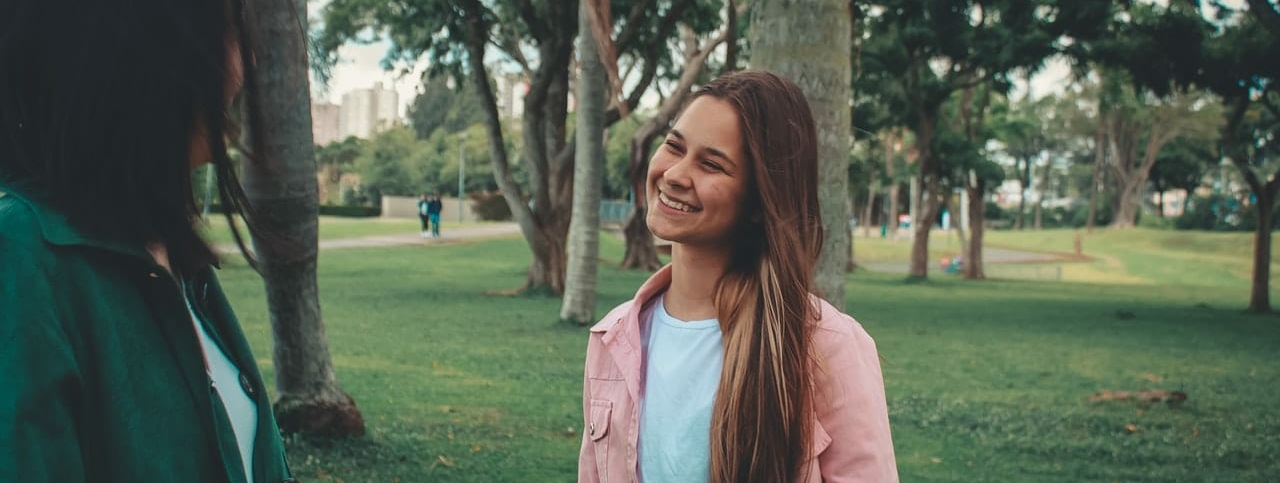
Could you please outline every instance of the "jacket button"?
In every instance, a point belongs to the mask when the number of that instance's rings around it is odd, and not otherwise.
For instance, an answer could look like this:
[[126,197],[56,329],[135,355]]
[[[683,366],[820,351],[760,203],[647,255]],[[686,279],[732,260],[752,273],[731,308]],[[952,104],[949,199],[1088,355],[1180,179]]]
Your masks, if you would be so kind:
[[594,423],[591,423],[589,426],[589,436],[594,436],[595,432],[595,427]]
[[241,386],[245,393],[252,398],[256,392],[254,387],[248,377],[242,373],[239,379]]

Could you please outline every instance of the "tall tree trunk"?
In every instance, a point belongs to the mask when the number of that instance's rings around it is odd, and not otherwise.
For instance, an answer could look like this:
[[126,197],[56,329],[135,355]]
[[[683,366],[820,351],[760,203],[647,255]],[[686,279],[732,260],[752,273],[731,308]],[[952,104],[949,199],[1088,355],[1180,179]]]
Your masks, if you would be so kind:
[[898,213],[900,209],[899,203],[900,193],[900,183],[891,179],[891,185],[889,186],[888,201],[889,210],[884,221],[887,225],[887,232],[891,238],[896,236],[898,225]]
[[1248,311],[1254,313],[1270,313],[1269,290],[1273,221],[1276,199],[1280,191],[1280,172],[1274,172],[1264,181],[1252,167],[1263,163],[1251,159],[1245,147],[1241,145],[1239,129],[1251,102],[1247,95],[1227,99],[1225,103],[1228,107],[1219,146],[1219,156],[1228,158],[1237,169],[1256,199],[1256,217],[1251,288]]
[[938,161],[932,146],[937,120],[937,107],[924,106],[917,134],[916,144],[919,155],[919,175],[921,190],[918,212],[911,221],[914,234],[909,273],[909,277],[926,278],[928,273],[929,253],[929,235],[939,202],[940,188]]
[[972,280],[985,279],[983,248],[985,210],[984,195],[986,191],[985,186],[986,181],[971,174],[965,188],[969,198],[967,209],[971,235],[963,262],[963,268],[964,278]]
[[568,260],[565,292],[560,313],[560,319],[582,325],[593,323],[599,249],[600,211],[604,152],[604,125],[606,75],[597,47],[591,16],[595,14],[586,0],[580,0],[579,34],[578,49],[580,72],[576,87],[576,154],[573,187],[574,192],[569,234]]
[[1035,224],[1034,229],[1038,231],[1042,229],[1043,214],[1046,194],[1052,169],[1052,163],[1051,159],[1046,159],[1046,166],[1041,170],[1040,175],[1041,180],[1040,185],[1039,194],[1035,208]]
[[795,81],[805,93],[814,115],[818,132],[819,180],[819,198],[824,237],[816,273],[816,287],[822,297],[837,308],[844,308],[844,291],[851,242],[849,230],[848,173],[851,132],[852,21],[851,3],[843,0],[815,0],[804,2],[793,0],[763,0],[753,6],[749,32],[752,48],[751,61],[753,67],[775,71]]
[[1269,299],[1269,283],[1271,259],[1271,253],[1275,189],[1263,189],[1253,192],[1257,198],[1256,210],[1257,224],[1254,235],[1254,250],[1250,299],[1248,311],[1255,313],[1266,313],[1271,311]]
[[273,358],[278,396],[274,406],[280,428],[287,433],[299,432],[336,437],[364,434],[364,421],[352,398],[341,389],[334,373],[319,304],[316,274],[318,247],[318,190],[311,125],[307,52],[304,33],[306,3],[300,0],[276,0],[250,3],[252,36],[258,40],[256,85],[262,104],[263,142],[259,142],[261,163],[245,163],[244,189],[264,227],[281,240],[254,235],[255,250],[264,280],[273,334]]
[[1091,182],[1089,189],[1087,217],[1086,220],[1086,232],[1092,235],[1095,225],[1095,221],[1097,213],[1097,199],[1099,192],[1099,187],[1102,183],[1103,165],[1105,163],[1106,151],[1106,132],[1101,129],[1094,136],[1095,147],[1094,160]]
[[868,195],[864,209],[861,223],[863,230],[863,236],[869,236],[871,230],[874,225],[874,217],[876,201],[876,189],[869,186],[868,189]]
[[885,173],[889,182],[887,219],[883,222],[887,224],[887,233],[892,238],[896,236],[898,224],[897,218],[899,210],[900,184],[895,175],[896,160],[902,138],[897,128],[894,128],[885,145],[886,155],[885,160]]
[[1123,180],[1117,184],[1117,191],[1113,199],[1113,220],[1110,227],[1120,229],[1133,228],[1136,224],[1137,215],[1141,205],[1142,186],[1129,180]]
[[1026,204],[1026,199],[1028,191],[1028,186],[1031,174],[1031,158],[1025,158],[1020,160],[1019,179],[1018,179],[1020,190],[1019,208],[1015,220],[1014,229],[1021,231],[1024,227],[1024,216]]
[[507,154],[495,98],[484,61],[489,44],[487,17],[481,4],[473,0],[456,2],[456,6],[464,12],[464,21],[470,24],[463,32],[469,36],[466,41],[468,76],[480,97],[495,179],[533,255],[524,290],[563,294],[566,262],[566,243],[572,199],[573,147],[567,146],[564,138],[569,64],[577,25],[577,11],[565,2],[550,2],[544,24],[547,28],[538,30],[538,66],[533,72],[529,90],[526,95],[522,122],[525,145],[525,167],[528,171],[532,207],[527,203],[513,174]]

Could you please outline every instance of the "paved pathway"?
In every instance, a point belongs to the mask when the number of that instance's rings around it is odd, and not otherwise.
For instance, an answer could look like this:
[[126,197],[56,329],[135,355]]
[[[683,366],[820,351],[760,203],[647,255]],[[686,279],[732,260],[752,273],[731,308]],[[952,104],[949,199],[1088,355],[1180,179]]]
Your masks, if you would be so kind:
[[[1030,252],[1005,249],[984,247],[983,256],[985,264],[1023,264],[1027,263],[1048,264],[1069,261],[1070,259],[1055,254]],[[905,274],[909,272],[909,261],[871,261],[858,264],[860,267],[871,271],[891,273],[900,273]],[[929,268],[932,273],[939,269],[940,258],[935,256]]]
[[[462,241],[520,235],[519,227],[515,222],[463,227],[442,230],[440,238],[422,238],[417,231],[400,234],[371,236],[354,238],[338,239],[319,239],[319,248],[323,250],[332,249],[361,248],[395,246],[422,245],[427,246],[437,244],[454,243]],[[238,248],[233,244],[223,244],[215,247],[220,253],[239,253]]]
[[[418,245],[425,246],[462,242],[463,241],[520,235],[519,226],[513,222],[507,222],[455,228],[443,230],[440,238],[422,238],[417,231],[399,234],[340,239],[323,239],[318,242],[321,250],[336,249]],[[1029,252],[996,248],[984,248],[984,261],[989,264],[1050,264],[1069,260],[1061,256],[1053,254]],[[906,274],[909,270],[909,263],[905,261],[872,261],[860,263],[860,267],[871,271]],[[238,248],[233,244],[224,244],[216,247],[219,252],[231,254],[238,253]],[[933,260],[930,268],[931,272],[938,269],[938,260]]]

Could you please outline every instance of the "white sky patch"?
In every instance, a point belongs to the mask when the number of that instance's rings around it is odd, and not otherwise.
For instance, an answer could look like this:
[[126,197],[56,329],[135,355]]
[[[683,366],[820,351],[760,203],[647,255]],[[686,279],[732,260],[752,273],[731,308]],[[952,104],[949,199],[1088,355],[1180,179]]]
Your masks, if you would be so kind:
[[312,99],[318,102],[340,103],[344,94],[353,90],[371,88],[379,81],[387,88],[394,89],[398,94],[398,106],[397,111],[402,118],[406,116],[407,108],[418,94],[421,84],[421,75],[427,65],[425,59],[419,62],[411,73],[403,73],[400,66],[390,72],[382,68],[381,61],[385,56],[390,44],[385,40],[366,45],[346,44],[338,49],[339,61],[332,69],[332,75],[326,89],[322,89],[313,77]]
[[[403,66],[396,66],[391,72],[382,68],[381,61],[389,50],[390,42],[386,40],[381,40],[368,44],[358,44],[349,42],[338,49],[338,62],[332,67],[330,80],[327,85],[321,86],[315,78],[311,78],[313,102],[341,103],[342,95],[353,90],[371,88],[378,82],[398,92],[398,102],[397,111],[402,118],[407,117],[407,107],[412,104],[419,91],[421,84],[421,74],[425,71],[427,64],[425,57],[416,64],[410,73],[403,73]],[[322,9],[328,4],[330,0],[308,0],[306,4],[312,30],[321,24],[319,17]]]

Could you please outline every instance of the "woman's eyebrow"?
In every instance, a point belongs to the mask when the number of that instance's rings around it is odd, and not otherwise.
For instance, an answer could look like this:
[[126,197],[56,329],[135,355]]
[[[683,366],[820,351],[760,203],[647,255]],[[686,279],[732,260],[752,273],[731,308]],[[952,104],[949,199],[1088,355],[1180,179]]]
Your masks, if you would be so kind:
[[[724,152],[714,147],[707,146],[703,148],[711,156],[720,158],[726,162],[735,166],[738,164]],[[668,131],[668,134],[682,141],[686,139],[679,130],[673,128]]]

